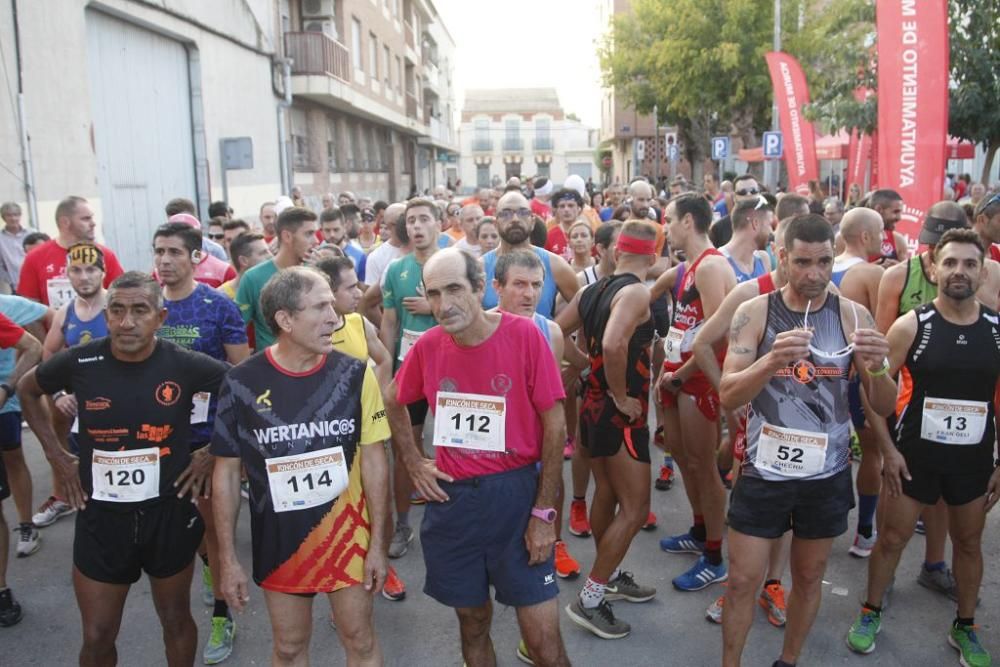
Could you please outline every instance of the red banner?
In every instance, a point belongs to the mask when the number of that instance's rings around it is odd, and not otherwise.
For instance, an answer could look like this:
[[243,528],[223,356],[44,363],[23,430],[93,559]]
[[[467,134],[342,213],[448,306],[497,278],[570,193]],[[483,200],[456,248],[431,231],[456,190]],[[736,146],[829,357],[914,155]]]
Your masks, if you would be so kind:
[[783,137],[785,161],[789,179],[788,190],[803,195],[809,195],[808,181],[819,180],[813,125],[803,117],[802,109],[809,101],[808,87],[801,67],[795,58],[784,52],[768,52],[766,56],[775,98],[779,112],[780,125]]
[[[851,133],[849,148],[846,178],[849,192],[850,186],[857,184],[862,192],[865,191],[865,180],[867,168],[871,155],[872,144],[871,136],[854,129]],[[854,94],[856,101],[862,102],[874,93],[870,89],[864,88],[857,88]]]
[[946,0],[878,0],[876,7],[878,62],[878,177],[880,187],[896,190],[903,198],[904,210],[896,229],[908,237],[911,247],[915,247],[920,227],[929,207],[942,198],[946,157],[949,93],[948,89],[949,71],[948,13]]

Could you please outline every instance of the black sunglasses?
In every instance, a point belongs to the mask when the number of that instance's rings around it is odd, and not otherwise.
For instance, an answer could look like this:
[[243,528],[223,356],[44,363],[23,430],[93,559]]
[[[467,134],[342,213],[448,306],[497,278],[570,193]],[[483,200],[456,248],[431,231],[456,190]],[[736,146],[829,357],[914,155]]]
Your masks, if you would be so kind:
[[983,213],[987,208],[995,203],[1000,202],[1000,191],[988,198],[984,198],[979,204],[975,210],[974,215],[977,216]]
[[735,194],[741,196],[756,195],[760,193],[760,190],[756,188],[752,188],[750,189],[743,189],[735,190]]
[[212,240],[223,240],[224,238],[224,233],[220,234],[209,233],[208,238]]

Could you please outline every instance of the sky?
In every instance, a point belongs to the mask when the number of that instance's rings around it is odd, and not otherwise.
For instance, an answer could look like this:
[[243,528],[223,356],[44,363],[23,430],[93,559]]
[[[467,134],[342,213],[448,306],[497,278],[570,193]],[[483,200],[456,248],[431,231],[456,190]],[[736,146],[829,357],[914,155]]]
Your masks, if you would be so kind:
[[556,87],[564,112],[576,114],[584,124],[599,130],[601,118],[600,72],[596,46],[605,29],[600,23],[600,10],[603,0],[502,0],[498,2],[483,0],[432,0],[456,44],[455,68],[456,108],[462,110],[465,88]]

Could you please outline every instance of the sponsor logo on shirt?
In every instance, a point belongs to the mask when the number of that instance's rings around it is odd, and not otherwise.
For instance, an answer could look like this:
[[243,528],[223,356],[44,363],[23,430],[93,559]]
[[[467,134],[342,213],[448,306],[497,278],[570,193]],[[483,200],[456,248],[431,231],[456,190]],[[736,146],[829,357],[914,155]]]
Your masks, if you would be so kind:
[[90,357],[82,357],[78,359],[78,363],[82,364],[100,361],[104,360],[103,354]]
[[269,397],[271,393],[271,389],[268,389],[258,396],[255,401],[258,412],[268,411],[272,408],[272,403]]
[[112,406],[111,400],[105,397],[97,397],[93,399],[87,399],[84,406],[87,411],[102,411],[108,409]]
[[142,424],[139,431],[136,435],[136,440],[143,440],[155,443],[161,443],[168,439],[173,432],[173,427],[169,425],[158,426],[146,424]]
[[504,396],[510,391],[513,383],[511,377],[503,373],[501,373],[494,376],[491,381],[491,387],[497,395]]
[[165,406],[172,406],[179,400],[181,393],[180,387],[176,382],[168,380],[160,384],[155,391],[155,397],[158,403]]
[[376,412],[371,416],[372,423],[377,423],[377,422],[386,418],[386,413],[384,409]]
[[356,427],[354,419],[334,419],[334,420],[276,426],[260,429],[252,429],[259,445],[330,436],[343,436],[355,433]]

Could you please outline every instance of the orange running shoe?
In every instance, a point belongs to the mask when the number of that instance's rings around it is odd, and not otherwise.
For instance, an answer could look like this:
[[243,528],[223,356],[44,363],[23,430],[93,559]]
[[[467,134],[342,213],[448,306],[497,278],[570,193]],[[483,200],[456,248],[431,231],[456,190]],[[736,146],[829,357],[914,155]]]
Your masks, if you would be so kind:
[[642,527],[642,530],[649,531],[655,530],[657,526],[657,518],[655,514],[651,510],[648,514],[647,519],[645,523]]
[[586,500],[574,500],[571,502],[569,526],[569,532],[575,536],[580,537],[588,537],[591,533],[591,529],[588,518]]
[[561,578],[572,580],[577,578],[580,573],[580,568],[579,564],[568,552],[565,542],[559,540],[555,542],[554,556],[556,573]]
[[776,583],[765,586],[760,595],[758,601],[759,605],[767,611],[768,621],[773,625],[780,628],[785,626],[786,622],[786,606],[784,589],[780,583]]
[[659,475],[654,484],[655,490],[669,490],[672,486],[674,473],[674,469],[665,465],[661,465]]
[[389,566],[385,583],[382,592],[383,597],[392,601],[400,601],[404,599],[406,595],[405,585],[398,576],[394,568]]

